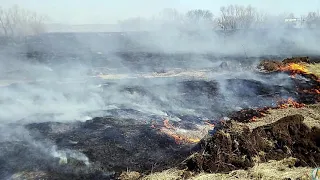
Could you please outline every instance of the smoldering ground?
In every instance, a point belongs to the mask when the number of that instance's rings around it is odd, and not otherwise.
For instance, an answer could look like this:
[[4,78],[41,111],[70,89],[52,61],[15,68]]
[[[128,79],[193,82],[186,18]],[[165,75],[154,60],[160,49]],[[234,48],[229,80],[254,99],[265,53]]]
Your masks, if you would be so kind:
[[[166,117],[173,121],[199,123],[203,120],[217,120],[229,112],[243,108],[269,106],[275,105],[277,98],[295,97],[296,93],[289,76],[285,74],[269,75],[261,74],[253,68],[262,56],[287,56],[306,53],[317,54],[315,35],[319,32],[312,30],[293,31],[281,29],[247,32],[238,31],[228,34],[202,29],[197,32],[181,33],[176,26],[145,33],[100,33],[74,34],[70,33],[46,34],[30,38],[18,49],[8,46],[2,51],[1,66],[3,82],[0,92],[0,120],[2,128],[0,135],[2,141],[1,162],[3,178],[24,170],[62,171],[59,162],[65,158],[65,154],[70,154],[79,161],[84,163],[103,164],[96,169],[107,172],[131,166],[137,169],[141,167],[128,160],[122,164],[108,164],[115,155],[117,148],[110,149],[110,153],[103,151],[99,148],[89,150],[90,146],[100,147],[111,138],[112,142],[117,141],[130,156],[142,157],[141,152],[133,151],[132,147],[123,146],[130,140],[141,146],[146,142],[140,141],[133,128],[145,135],[146,131],[143,123],[154,120],[161,121]],[[169,153],[162,149],[169,145],[179,149],[170,141],[161,142],[159,137],[151,133],[159,142],[152,144],[152,140],[144,139],[159,149],[159,156]],[[121,133],[111,131],[109,126],[122,132],[132,132],[132,138],[121,137]],[[107,120],[96,118],[91,121],[85,121],[100,116],[112,118]],[[142,168],[149,170],[154,167],[148,163]],[[112,75],[106,76],[97,76],[94,72]],[[81,143],[72,147],[72,137],[76,139],[74,144]],[[79,173],[71,170],[65,173]],[[22,162],[27,162],[25,166],[20,166]],[[130,122],[130,129],[125,125]],[[103,134],[106,139],[99,139]],[[128,117],[132,120],[123,120]]]

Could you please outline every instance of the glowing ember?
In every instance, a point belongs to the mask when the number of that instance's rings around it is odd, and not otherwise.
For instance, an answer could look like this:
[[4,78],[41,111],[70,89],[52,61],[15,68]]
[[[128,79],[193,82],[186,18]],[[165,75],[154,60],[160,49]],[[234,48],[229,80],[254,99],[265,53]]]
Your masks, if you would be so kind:
[[256,115],[255,117],[254,115],[251,120],[252,121],[256,121],[257,119]]
[[278,104],[277,108],[282,109],[290,107],[299,108],[301,108],[305,106],[305,104],[301,103],[299,103],[295,101],[291,98],[288,98],[288,100],[285,100],[278,102]]
[[257,119],[264,117],[268,114],[270,109],[283,109],[291,107],[294,108],[301,108],[305,106],[305,104],[297,102],[292,98],[287,98],[289,99],[282,99],[277,102],[277,106],[275,107],[269,107],[254,109],[245,109],[232,113],[229,117],[233,120],[240,122],[246,123],[249,122],[254,122],[259,120]]
[[320,90],[316,89],[309,89],[311,90],[306,89],[301,91],[304,93],[315,94],[320,94]]

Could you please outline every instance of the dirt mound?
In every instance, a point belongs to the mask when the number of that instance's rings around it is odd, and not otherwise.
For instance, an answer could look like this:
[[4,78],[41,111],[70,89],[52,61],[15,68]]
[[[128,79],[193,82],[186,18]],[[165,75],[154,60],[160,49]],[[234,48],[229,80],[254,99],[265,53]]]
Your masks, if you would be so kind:
[[287,58],[282,61],[284,64],[293,63],[310,63],[309,57],[307,56],[305,57],[297,57]]
[[301,115],[291,115],[283,118],[271,124],[258,127],[250,131],[249,126],[241,125],[231,122],[226,124],[224,129],[219,130],[211,137],[202,140],[199,145],[201,150],[187,159],[184,164],[189,170],[198,172],[202,171],[209,172],[226,172],[238,169],[245,169],[253,166],[255,161],[258,159],[263,162],[266,162],[270,160],[279,160],[290,157],[294,157],[298,159],[297,163],[295,163],[295,166],[307,166],[316,167],[320,162],[320,128],[310,128],[303,123],[304,117]]
[[261,69],[269,72],[276,71],[283,65],[283,63],[279,61],[269,60],[263,60],[259,63],[258,68],[259,69]]
[[229,118],[238,122],[249,123],[247,122],[253,121],[257,118],[260,118],[266,116],[264,115],[269,113],[269,109],[267,106],[266,108],[254,109],[245,109],[238,111],[233,112],[228,116]]
[[276,71],[280,69],[282,67],[287,64],[294,63],[305,63],[310,64],[311,62],[309,58],[310,57],[293,57],[291,58],[287,58],[281,61],[277,60],[263,60],[259,63],[258,68],[259,69],[266,70],[264,71],[271,72]]

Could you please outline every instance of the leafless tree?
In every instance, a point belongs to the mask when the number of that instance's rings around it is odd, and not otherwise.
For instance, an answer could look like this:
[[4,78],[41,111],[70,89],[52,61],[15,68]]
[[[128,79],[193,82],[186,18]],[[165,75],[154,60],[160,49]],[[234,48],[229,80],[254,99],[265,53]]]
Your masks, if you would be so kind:
[[193,22],[205,21],[206,22],[212,22],[213,18],[213,16],[212,12],[208,10],[196,9],[195,10],[191,10],[186,13],[186,17]]
[[209,10],[197,9],[193,9],[195,10],[189,10],[184,16],[184,24],[188,30],[189,29],[198,30],[202,28],[207,29],[213,29],[213,13]]
[[319,11],[315,12],[309,12],[307,16],[305,17],[305,21],[308,28],[312,28],[320,25],[320,15]]
[[184,21],[184,15],[175,9],[171,8],[165,8],[167,9],[163,9],[158,15],[154,17],[155,22],[159,23],[160,27],[165,28],[174,28],[179,29],[183,27],[185,22]]
[[260,13],[254,8],[249,5],[249,6],[245,7],[245,6],[234,5],[230,5],[226,7],[221,7],[220,10],[221,14],[217,21],[218,25],[221,28],[225,30],[244,29],[252,28],[253,27],[260,26],[263,22],[265,18],[264,14]]
[[0,6],[0,23],[2,31],[2,32],[6,37],[8,34],[8,32],[6,18],[6,13]]
[[38,15],[37,13],[33,12],[20,8],[17,6],[13,6],[13,7],[5,9],[1,7],[0,8],[0,24],[1,32],[0,30],[1,35],[10,38],[14,38],[28,35],[32,35],[42,33],[45,31],[44,20],[45,22],[46,17]]
[[235,7],[232,5],[231,5],[227,7],[221,7],[220,9],[221,15],[218,19],[218,25],[224,30],[232,29],[236,29],[237,28],[235,12]]

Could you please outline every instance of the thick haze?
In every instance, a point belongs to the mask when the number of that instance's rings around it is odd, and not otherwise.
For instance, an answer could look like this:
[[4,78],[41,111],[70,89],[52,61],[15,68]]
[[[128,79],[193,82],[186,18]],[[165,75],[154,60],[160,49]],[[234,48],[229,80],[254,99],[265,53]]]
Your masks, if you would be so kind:
[[250,5],[270,14],[276,14],[285,12],[290,13],[294,13],[298,18],[301,14],[305,14],[310,11],[316,11],[320,5],[320,0],[293,1],[289,0],[271,0],[267,1],[263,0],[244,0],[240,1],[236,0],[218,0],[214,1],[206,0],[197,1],[191,0],[134,0],[136,1],[128,0],[107,1],[105,0],[94,0],[90,1],[84,0],[57,0],[53,1],[31,0],[26,1],[24,0],[0,0],[2,7],[9,7],[16,4],[24,8],[32,10],[42,14],[48,15],[51,19],[51,23],[78,24],[112,24],[124,19],[132,17],[150,17],[156,14],[165,8],[174,8],[181,12],[185,12],[191,9],[207,9],[212,11],[214,15],[219,14],[219,10],[221,6],[225,6],[231,4]]

